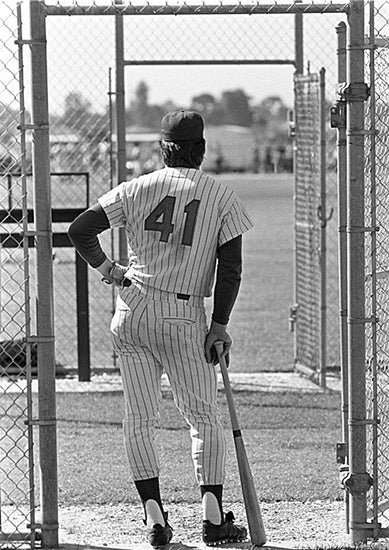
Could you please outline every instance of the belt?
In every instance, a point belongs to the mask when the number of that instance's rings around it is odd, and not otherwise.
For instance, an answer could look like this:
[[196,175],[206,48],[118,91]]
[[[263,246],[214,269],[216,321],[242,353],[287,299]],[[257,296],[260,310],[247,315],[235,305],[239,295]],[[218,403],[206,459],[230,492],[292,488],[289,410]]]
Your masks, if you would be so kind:
[[[179,293],[177,294],[176,295],[177,299],[188,301],[189,300],[191,296],[186,294]],[[132,281],[129,279],[127,279],[125,278],[122,283],[123,288],[124,287],[128,287],[132,285]]]

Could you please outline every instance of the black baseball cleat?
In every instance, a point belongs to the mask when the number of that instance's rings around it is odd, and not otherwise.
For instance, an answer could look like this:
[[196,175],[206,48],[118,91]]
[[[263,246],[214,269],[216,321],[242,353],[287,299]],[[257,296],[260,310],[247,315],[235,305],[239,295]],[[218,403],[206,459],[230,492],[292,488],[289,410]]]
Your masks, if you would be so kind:
[[151,528],[147,529],[147,539],[150,545],[155,548],[162,547],[168,544],[171,540],[173,535],[173,531],[172,527],[168,524],[168,515],[169,514],[165,513],[165,527],[158,523],[153,525]]
[[224,520],[221,525],[212,524],[209,520],[203,520],[203,532],[202,530],[203,542],[208,546],[216,546],[224,543],[243,542],[247,537],[247,529],[243,526],[234,524],[234,515],[231,511],[227,513],[226,512]]

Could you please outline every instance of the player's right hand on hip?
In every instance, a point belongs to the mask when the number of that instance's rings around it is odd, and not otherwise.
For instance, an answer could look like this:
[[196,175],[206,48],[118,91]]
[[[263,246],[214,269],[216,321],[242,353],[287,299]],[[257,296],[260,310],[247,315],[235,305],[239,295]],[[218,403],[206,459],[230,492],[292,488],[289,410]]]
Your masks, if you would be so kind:
[[131,280],[126,277],[126,273],[129,271],[130,267],[128,266],[124,266],[114,261],[109,264],[108,266],[106,261],[98,269],[103,276],[102,281],[108,284],[112,284],[120,287],[124,286],[128,286],[131,284]]
[[225,325],[212,321],[209,331],[206,337],[205,344],[205,356],[208,363],[212,363],[216,365],[219,361],[218,359],[218,355],[214,346],[215,342],[219,341],[223,343],[223,347],[222,356],[226,357],[226,362],[228,366],[229,352],[232,344],[232,340],[226,330],[227,325]]

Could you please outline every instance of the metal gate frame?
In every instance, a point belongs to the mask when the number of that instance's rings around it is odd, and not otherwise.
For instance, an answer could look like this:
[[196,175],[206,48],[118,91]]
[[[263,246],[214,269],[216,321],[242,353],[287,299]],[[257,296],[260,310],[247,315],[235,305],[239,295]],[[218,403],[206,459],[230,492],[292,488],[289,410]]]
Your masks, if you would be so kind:
[[[376,534],[376,526],[367,522],[366,495],[372,481],[366,470],[366,437],[365,324],[372,321],[365,318],[364,251],[364,237],[366,232],[371,230],[364,225],[364,104],[367,90],[364,81],[364,0],[351,0],[345,4],[296,4],[283,6],[277,3],[270,7],[272,13],[348,13],[349,34],[347,51],[348,63],[347,86],[343,88],[342,97],[346,102],[347,122],[347,203],[348,209],[347,232],[348,273],[347,284],[348,334],[349,432],[349,472],[345,480],[345,486],[349,492],[351,513],[350,528],[353,543],[366,541],[367,537]],[[224,5],[211,6],[204,4],[197,6],[155,6],[111,5],[99,8],[95,5],[88,8],[75,5],[64,9],[57,5],[47,6],[37,0],[30,0],[31,40],[23,42],[31,47],[32,69],[33,120],[30,127],[33,137],[34,181],[36,193],[36,235],[38,262],[38,359],[40,366],[40,398],[45,394],[45,400],[39,399],[39,425],[41,445],[46,451],[41,455],[42,487],[42,542],[44,547],[58,547],[58,512],[56,460],[55,390],[53,320],[51,252],[50,194],[48,109],[45,16],[50,14],[63,15],[77,14],[138,15],[173,14],[227,14],[232,12]],[[258,3],[246,5],[239,3],[232,13],[270,14],[269,6]]]
[[[365,39],[365,2],[352,3],[348,19],[348,33],[345,25],[338,25],[338,64],[339,100],[332,110],[332,125],[338,132],[338,173],[339,255],[341,365],[342,391],[342,430],[343,440],[338,446],[337,456],[341,481],[345,490],[346,526],[353,544],[389,537],[389,528],[381,526],[380,519],[379,490],[385,481],[378,467],[380,421],[377,403],[377,377],[378,365],[377,332],[380,320],[377,316],[377,248],[376,161],[375,137],[376,133],[374,52],[377,47],[374,34],[374,0],[369,0],[366,4],[369,8],[370,16],[368,40]],[[370,88],[365,81],[365,52],[369,52],[369,66]],[[367,373],[373,391],[367,400]],[[372,488],[369,498],[372,507],[368,512],[368,494]],[[365,127],[365,120],[370,121],[370,127]],[[367,298],[371,301],[368,307]],[[366,197],[367,189],[370,196]]]
[[326,139],[325,116],[325,71],[323,67],[319,74],[295,74],[294,80],[295,104],[293,126],[293,134],[295,146],[294,231],[295,270],[294,277],[294,305],[290,311],[291,330],[294,334],[294,364],[295,370],[319,384],[322,389],[326,389],[327,312],[327,265],[326,242],[327,224],[332,214],[327,218],[326,194]]

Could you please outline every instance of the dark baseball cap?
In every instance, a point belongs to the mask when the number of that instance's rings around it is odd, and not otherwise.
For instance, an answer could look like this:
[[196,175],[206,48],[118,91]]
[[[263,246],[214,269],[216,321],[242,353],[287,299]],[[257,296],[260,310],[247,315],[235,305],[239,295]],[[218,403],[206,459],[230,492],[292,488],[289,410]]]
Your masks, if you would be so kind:
[[164,141],[172,142],[185,141],[195,141],[203,138],[204,123],[200,114],[194,111],[184,110],[178,110],[167,114],[162,118],[161,125],[161,136]]

